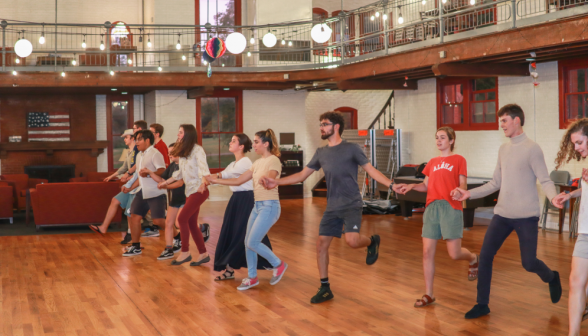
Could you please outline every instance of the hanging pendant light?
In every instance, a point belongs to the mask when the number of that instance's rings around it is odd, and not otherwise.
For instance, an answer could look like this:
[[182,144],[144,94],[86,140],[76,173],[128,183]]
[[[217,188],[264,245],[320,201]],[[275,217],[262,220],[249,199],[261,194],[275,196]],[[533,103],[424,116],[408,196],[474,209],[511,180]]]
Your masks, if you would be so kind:
[[39,38],[39,44],[41,44],[41,45],[45,43],[44,30],[44,24],[43,27],[41,35]]
[[270,32],[272,31],[268,31],[268,33],[264,35],[263,40],[262,39],[264,46],[265,46],[269,48],[273,47],[277,43],[277,39],[275,35]]
[[83,40],[81,45],[83,49],[85,49],[87,45],[86,44],[85,37],[86,35],[84,34]]
[[74,52],[74,56],[73,59],[71,63],[73,66],[76,66],[77,63],[76,59],[76,55]]
[[180,38],[181,34],[178,34],[178,40],[176,45],[176,49],[178,50],[182,49],[181,48]]
[[101,34],[101,40],[100,47],[99,47],[101,51],[105,50],[105,46],[103,40],[103,34]]
[[383,14],[382,18],[385,22],[388,18],[388,15],[387,14]]
[[20,63],[20,58],[17,57],[15,60],[15,63],[18,64]]
[[399,10],[398,18],[398,22],[399,24],[403,24],[404,20],[402,16],[402,13],[400,12],[401,8],[402,7],[398,6],[398,12]]
[[255,41],[254,32],[252,29],[251,32],[250,44],[253,44],[251,45],[255,44]]
[[158,66],[159,64],[158,68],[159,69],[157,70],[161,72],[162,71],[162,67],[160,65],[160,61],[158,61]]
[[227,50],[233,54],[241,54],[245,49],[247,45],[247,43],[246,39],[244,35],[238,32],[234,32],[230,34],[226,38],[225,42]]
[[14,48],[15,51],[18,56],[22,58],[29,56],[32,52],[33,48],[32,43],[24,38],[24,30],[22,31],[23,35],[23,38],[19,38],[19,40],[15,43]]
[[184,55],[182,55],[182,60],[185,61],[186,60],[186,56]]
[[150,36],[148,33],[148,40],[147,44],[148,48],[151,48],[152,46],[152,44],[150,40]]
[[324,24],[318,24],[313,27],[311,31],[311,36],[314,41],[318,43],[323,43],[327,42],[330,38],[332,33],[332,29],[327,25],[323,23]]

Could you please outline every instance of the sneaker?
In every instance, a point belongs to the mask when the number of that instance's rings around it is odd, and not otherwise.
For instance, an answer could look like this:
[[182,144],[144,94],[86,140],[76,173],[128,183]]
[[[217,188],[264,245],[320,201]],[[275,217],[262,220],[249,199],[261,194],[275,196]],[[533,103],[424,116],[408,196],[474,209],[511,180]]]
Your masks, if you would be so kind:
[[470,311],[465,314],[465,318],[468,319],[473,319],[489,314],[490,312],[488,305],[476,304]]
[[377,261],[379,254],[380,236],[378,235],[374,235],[371,237],[372,243],[368,246],[367,251],[366,263],[367,265],[371,265],[373,264]]
[[163,260],[170,259],[174,257],[174,253],[173,250],[169,249],[171,250],[165,249],[157,259],[158,260]]
[[559,302],[562,295],[562,287],[561,285],[559,273],[557,271],[553,271],[554,275],[554,279],[552,279],[549,283],[550,296],[551,298],[552,303],[556,303]]
[[314,304],[321,303],[330,300],[334,298],[334,296],[331,290],[330,291],[330,286],[324,286],[326,287],[321,286],[315,295],[311,298],[310,302]]
[[203,223],[200,227],[204,240],[204,242],[207,242],[209,240],[210,234],[210,225],[207,223]]
[[283,276],[285,272],[288,267],[288,264],[287,264],[282,261],[282,263],[277,267],[273,269],[273,275],[271,279],[270,280],[270,285],[274,285],[278,283],[281,279]]
[[141,235],[143,237],[159,237],[160,235],[159,230],[155,228],[151,229],[147,228]]
[[243,279],[241,285],[236,288],[239,290],[246,290],[259,284],[258,278],[256,277],[252,279],[251,278],[247,278]]
[[128,257],[142,254],[142,251],[140,247],[137,247],[132,245],[127,248],[126,252],[123,253],[123,256]]
[[172,249],[174,253],[176,253],[180,252],[181,248],[181,240],[175,239],[174,238],[173,245]]
[[132,239],[131,234],[127,232],[124,238],[120,243],[121,244],[128,244],[130,243]]

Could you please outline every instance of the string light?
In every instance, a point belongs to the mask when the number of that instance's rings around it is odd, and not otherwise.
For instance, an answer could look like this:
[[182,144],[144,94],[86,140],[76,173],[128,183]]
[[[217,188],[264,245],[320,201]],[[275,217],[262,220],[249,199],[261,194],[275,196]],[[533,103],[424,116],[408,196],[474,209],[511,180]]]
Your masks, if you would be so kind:
[[101,34],[101,39],[100,50],[103,50],[101,51],[105,50],[105,46],[103,42],[103,34]]
[[158,67],[158,71],[162,72],[160,71],[162,71],[162,67],[160,66],[160,62],[158,62],[159,66]]
[[184,55],[182,55],[182,60],[185,61],[186,60],[186,56]]
[[248,58],[249,57],[251,56],[251,52],[249,50],[247,53]]
[[147,44],[148,48],[151,48],[152,46],[152,44],[150,40],[150,36],[148,33],[148,40]]
[[41,45],[45,43],[44,30],[44,24],[43,27],[42,33],[39,39],[39,44],[41,44]]
[[17,76],[17,74],[18,74],[16,70],[13,70],[12,73],[12,75]]
[[176,45],[176,49],[178,50],[182,49],[181,48],[180,38],[181,34],[178,34],[178,41]]
[[66,75],[64,71],[62,71],[61,74],[62,77],[65,77]]
[[375,17],[379,17],[380,15],[381,14],[377,11],[375,14]]
[[398,6],[399,13],[398,18],[398,22],[399,24],[403,24],[404,20],[402,16],[402,13],[400,11],[400,6]]
[[294,43],[290,40],[288,43],[288,46],[292,46],[293,44]]
[[129,65],[132,65],[133,63],[132,59],[129,58],[127,62]]
[[251,45],[255,44],[254,32],[255,31],[251,30],[251,35],[250,44],[253,44]]
[[110,72],[111,77],[112,75],[113,77],[115,73],[112,69]]
[[86,44],[85,37],[86,35],[84,33],[83,37],[84,36],[81,46],[83,46],[81,47],[85,49],[87,45]]
[[18,56],[15,60],[15,63],[18,64],[20,63],[20,59]]
[[388,18],[387,14],[383,14],[383,17],[382,17],[385,22]]
[[370,18],[371,21],[374,21],[375,20],[375,16],[373,14]]
[[72,63],[73,66],[76,66],[77,62],[76,59],[76,55],[74,52],[74,57],[71,63]]

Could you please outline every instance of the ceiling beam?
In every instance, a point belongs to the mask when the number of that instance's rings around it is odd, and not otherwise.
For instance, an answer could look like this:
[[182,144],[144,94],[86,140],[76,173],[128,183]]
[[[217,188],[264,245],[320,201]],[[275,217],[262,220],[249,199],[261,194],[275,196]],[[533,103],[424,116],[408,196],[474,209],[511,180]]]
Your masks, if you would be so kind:
[[442,63],[440,64],[436,64],[432,66],[432,70],[435,76],[460,77],[484,77],[507,76],[529,76],[530,74],[528,64],[511,64],[481,63],[472,64],[452,63]]
[[[357,81],[349,80],[341,81],[337,83],[338,89],[343,90],[418,90],[417,80],[389,80],[385,81],[371,80]],[[404,86],[406,82],[406,87]]]
[[213,95],[214,91],[214,87],[212,86],[205,86],[201,87],[194,88],[187,90],[187,99],[195,99],[201,97],[208,97]]

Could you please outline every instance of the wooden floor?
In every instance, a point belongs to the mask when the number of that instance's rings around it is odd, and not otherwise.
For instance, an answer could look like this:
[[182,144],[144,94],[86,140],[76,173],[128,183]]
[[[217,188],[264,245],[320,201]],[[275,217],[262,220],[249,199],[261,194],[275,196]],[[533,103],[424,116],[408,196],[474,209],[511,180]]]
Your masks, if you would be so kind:
[[[365,265],[365,249],[353,250],[340,240],[335,240],[331,250],[330,282],[336,299],[318,306],[309,303],[319,284],[315,258],[315,244],[320,218],[326,205],[325,198],[282,201],[282,216],[269,235],[276,254],[291,265],[282,280],[276,287],[268,284],[272,272],[260,271],[260,286],[241,293],[235,289],[246,274],[246,269],[238,271],[235,281],[213,282],[212,262],[203,267],[169,266],[170,261],[156,261],[164,246],[164,237],[143,239],[144,255],[128,258],[121,257],[120,233],[110,233],[104,238],[94,234],[0,237],[0,335],[334,335],[567,335],[567,309],[568,283],[573,242],[566,235],[540,232],[538,254],[550,267],[560,272],[564,289],[563,299],[555,305],[550,302],[548,288],[536,275],[528,273],[521,267],[517,236],[513,233],[495,258],[490,315],[476,320],[465,320],[462,315],[475,304],[476,283],[467,281],[467,263],[451,261],[447,255],[444,242],[439,244],[437,258],[436,291],[437,303],[423,309],[413,308],[413,303],[424,291],[421,258],[421,215],[405,222],[400,216],[363,216],[362,234],[381,234],[380,260],[372,266]],[[200,220],[211,224],[211,237],[206,246],[213,255],[226,202],[205,202]],[[477,226],[464,233],[464,246],[478,253],[486,230],[486,226]]]

